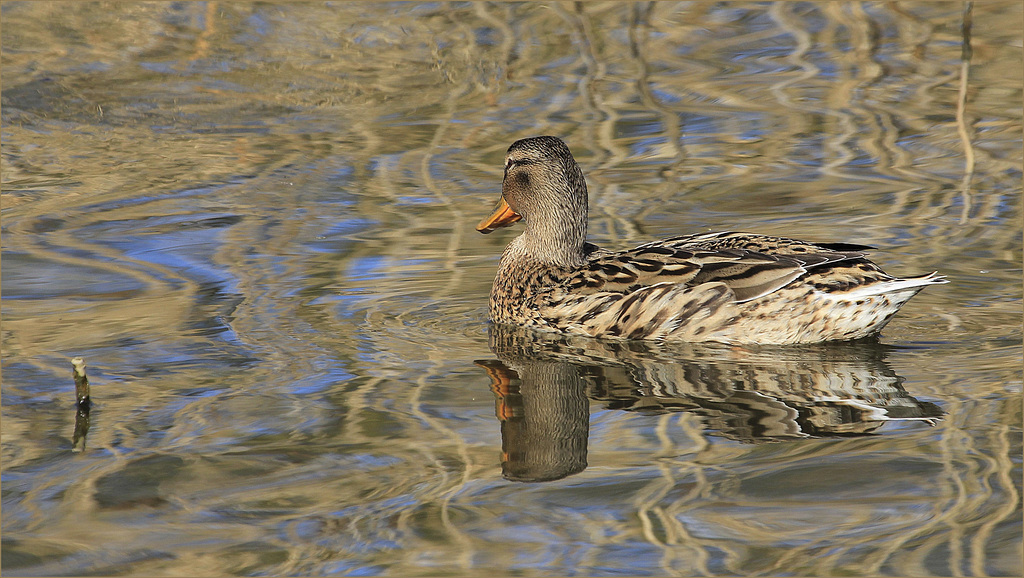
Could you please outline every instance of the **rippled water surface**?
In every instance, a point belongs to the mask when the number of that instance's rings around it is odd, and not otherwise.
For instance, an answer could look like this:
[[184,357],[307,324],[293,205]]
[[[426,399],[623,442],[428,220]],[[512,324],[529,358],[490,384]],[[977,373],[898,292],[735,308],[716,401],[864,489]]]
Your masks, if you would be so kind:
[[[334,4],[5,2],[2,7],[3,574],[12,575],[826,575],[1021,575],[1021,563],[1021,5],[995,1],[967,3],[338,3]],[[951,283],[925,289],[891,322],[878,342],[794,348],[673,347],[559,338],[488,327],[485,303],[499,254],[516,230],[481,236],[473,228],[498,198],[505,148],[518,137],[554,133],[569,143],[589,179],[591,241],[618,249],[674,234],[728,229],[873,245],[875,260],[893,274],[944,273]],[[76,416],[71,357],[84,357],[92,389],[92,412]]]

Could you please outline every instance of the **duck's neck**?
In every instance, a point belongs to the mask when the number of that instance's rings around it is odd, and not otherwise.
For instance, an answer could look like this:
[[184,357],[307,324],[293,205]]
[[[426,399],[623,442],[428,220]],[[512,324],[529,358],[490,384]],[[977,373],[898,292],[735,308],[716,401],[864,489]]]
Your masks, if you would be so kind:
[[[588,216],[588,193],[585,178],[579,166],[571,156],[563,160],[555,176],[535,182],[527,212],[522,213],[525,231],[508,246],[502,259],[503,265],[515,262],[522,264],[530,263],[547,267],[574,268],[584,264]],[[508,183],[506,179],[503,183],[503,194]]]
[[[584,246],[586,241],[588,216],[585,184],[581,194],[561,198],[565,205],[545,209],[537,215],[525,218],[525,231],[509,245],[508,250],[515,253],[517,257],[529,259],[542,265],[566,268],[576,268],[584,262]],[[582,203],[572,201],[582,198]]]

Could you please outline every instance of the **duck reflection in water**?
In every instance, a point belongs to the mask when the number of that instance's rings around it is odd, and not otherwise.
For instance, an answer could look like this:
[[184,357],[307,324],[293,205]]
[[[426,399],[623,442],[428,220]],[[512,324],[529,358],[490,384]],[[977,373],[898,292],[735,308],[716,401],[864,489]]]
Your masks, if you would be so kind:
[[609,409],[646,412],[691,411],[701,416],[709,433],[749,443],[805,438],[870,435],[888,421],[920,420],[933,425],[944,413],[934,403],[918,401],[904,390],[901,378],[885,363],[886,348],[875,340],[823,345],[743,349],[729,346],[664,344],[634,341],[612,341],[537,332],[496,323],[490,327],[490,346],[498,359],[475,362],[487,370],[496,399],[496,415],[501,423],[503,476],[508,480],[538,482],[560,479],[586,469],[590,400],[604,402]]

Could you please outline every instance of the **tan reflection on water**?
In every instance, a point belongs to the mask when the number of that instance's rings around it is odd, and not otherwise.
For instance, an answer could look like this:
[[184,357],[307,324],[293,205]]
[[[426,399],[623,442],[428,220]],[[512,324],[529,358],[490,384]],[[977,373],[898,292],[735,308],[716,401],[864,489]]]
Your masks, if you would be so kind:
[[[596,3],[332,4],[4,2],[3,9],[3,362],[4,574],[340,574],[619,573],[643,575],[767,574],[1010,575],[1020,574],[1021,8],[1017,2],[973,2],[970,61],[963,62],[963,3]],[[614,392],[572,402],[587,419],[586,469],[552,483],[516,484],[501,478],[501,427],[486,371],[472,362],[492,358],[483,319],[496,260],[510,235],[479,236],[472,227],[494,203],[507,144],[533,134],[556,134],[567,141],[586,172],[591,193],[591,241],[618,248],[677,233],[729,229],[877,245],[873,259],[895,275],[941,270],[953,283],[918,295],[883,332],[886,359],[832,366],[813,355],[740,377],[765,361],[742,353],[668,361],[651,352],[606,352],[589,366],[632,367],[652,396]],[[890,421],[871,435],[747,443],[729,413],[623,411],[606,405],[693,403],[694,397],[674,371],[720,369],[740,384],[854,375],[947,413],[936,425]],[[72,453],[74,398],[70,358],[86,357],[94,402],[85,452]]]

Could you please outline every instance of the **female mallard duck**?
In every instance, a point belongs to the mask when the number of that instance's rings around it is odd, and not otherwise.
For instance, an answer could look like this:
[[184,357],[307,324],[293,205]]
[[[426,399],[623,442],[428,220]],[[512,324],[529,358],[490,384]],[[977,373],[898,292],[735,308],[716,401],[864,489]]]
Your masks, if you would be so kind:
[[937,273],[904,279],[889,276],[865,257],[868,246],[840,243],[811,243],[786,238],[731,232],[678,236],[619,252],[605,250],[586,242],[588,201],[585,177],[565,143],[556,137],[545,136],[518,140],[507,150],[501,198],[493,214],[476,227],[485,234],[523,219],[526,230],[504,250],[491,293],[489,308],[491,321],[579,335],[633,339],[775,344],[792,344],[857,339],[877,334],[902,305],[927,285],[947,282]]

